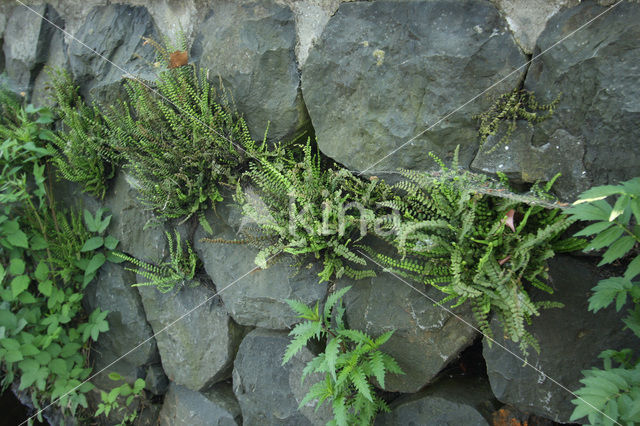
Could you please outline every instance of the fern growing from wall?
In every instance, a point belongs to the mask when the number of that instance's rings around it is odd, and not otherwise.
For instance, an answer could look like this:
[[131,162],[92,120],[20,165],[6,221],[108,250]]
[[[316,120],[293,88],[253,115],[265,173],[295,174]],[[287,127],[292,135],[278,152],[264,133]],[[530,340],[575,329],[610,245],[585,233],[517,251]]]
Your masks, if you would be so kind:
[[[237,169],[249,158],[256,158],[267,149],[265,144],[256,144],[251,138],[244,119],[236,114],[223,88],[218,92],[208,80],[208,72],[191,64],[160,71],[157,81],[144,83],[130,78],[124,85],[129,99],[111,108],[106,114],[110,134],[108,139],[109,145],[140,184],[139,191],[142,202],[152,208],[161,216],[167,218],[189,217],[201,209],[214,206],[216,202],[221,200],[220,185],[234,185]],[[146,41],[158,50],[160,62],[168,66],[170,57],[167,50],[151,40]]]
[[[377,181],[366,182],[354,176],[345,168],[325,168],[319,154],[314,154],[309,139],[300,151],[289,150],[289,155],[263,159],[250,163],[249,170],[246,175],[255,188],[239,188],[236,198],[242,207],[244,214],[259,225],[259,237],[269,239],[270,244],[262,248],[256,258],[256,265],[267,268],[267,258],[281,252],[292,254],[302,260],[309,254],[321,261],[324,267],[320,274],[321,282],[345,275],[358,279],[374,274],[363,257],[355,252],[355,244],[365,236],[375,219],[376,202],[384,199],[389,188]],[[261,201],[257,202],[256,194]]]
[[106,140],[108,133],[105,122],[97,108],[88,106],[81,97],[68,72],[61,70],[51,70],[49,73],[53,87],[53,97],[57,104],[55,111],[61,121],[61,128],[56,132],[51,140],[51,148],[53,155],[51,160],[55,165],[59,176],[67,180],[79,183],[84,191],[100,198],[104,197],[107,187],[107,181],[114,176],[114,164],[117,155],[109,148]]
[[[510,190],[498,182],[492,182],[487,177],[457,171],[457,160],[450,170],[434,156],[443,169],[435,174],[405,170],[401,172],[405,179],[393,187],[400,195],[384,204],[399,210],[405,216],[401,222],[388,224],[395,232],[385,239],[397,249],[399,257],[386,256],[365,247],[379,262],[401,276],[436,287],[446,295],[440,303],[455,301],[453,307],[469,301],[481,331],[487,335],[493,335],[489,326],[490,315],[495,315],[501,322],[505,336],[519,344],[525,355],[529,346],[539,350],[536,340],[525,328],[533,316],[539,315],[540,309],[561,306],[553,302],[532,300],[529,293],[534,287],[550,294],[554,291],[544,281],[548,277],[546,260],[554,255],[554,248],[570,251],[581,247],[581,241],[571,239],[558,244],[559,237],[571,223],[558,209],[550,210],[542,206],[524,204],[509,197]],[[501,197],[487,195],[483,192],[501,193]],[[549,191],[552,181],[544,189]]]

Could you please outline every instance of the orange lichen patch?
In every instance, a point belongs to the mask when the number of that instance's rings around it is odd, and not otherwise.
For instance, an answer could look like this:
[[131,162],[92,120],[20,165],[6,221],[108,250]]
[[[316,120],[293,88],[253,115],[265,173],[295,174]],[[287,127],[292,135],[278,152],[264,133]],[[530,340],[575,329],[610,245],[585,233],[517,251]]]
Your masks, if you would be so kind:
[[528,422],[526,419],[522,422],[515,416],[509,408],[503,408],[493,413],[492,424],[494,426],[528,426]]
[[187,64],[188,62],[188,55],[187,51],[175,51],[170,54],[169,61],[169,69],[171,69],[183,66]]

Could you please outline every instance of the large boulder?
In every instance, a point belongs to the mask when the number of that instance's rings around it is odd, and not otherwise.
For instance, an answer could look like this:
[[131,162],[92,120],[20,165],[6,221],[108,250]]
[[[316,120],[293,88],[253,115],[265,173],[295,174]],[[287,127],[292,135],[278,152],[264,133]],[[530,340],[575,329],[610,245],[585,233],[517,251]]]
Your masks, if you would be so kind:
[[264,270],[257,269],[254,260],[258,250],[245,244],[224,244],[201,241],[202,238],[209,238],[231,240],[238,238],[237,230],[243,219],[235,205],[221,203],[216,208],[217,215],[208,211],[207,218],[213,229],[213,235],[209,235],[200,226],[196,232],[194,247],[202,260],[207,273],[216,285],[227,310],[236,322],[243,325],[274,329],[287,329],[298,321],[296,314],[286,303],[286,299],[294,299],[310,305],[323,300],[327,291],[327,284],[319,284],[318,274],[319,270],[317,265],[297,270],[291,266],[291,257],[281,255],[285,259]]
[[[169,293],[161,293],[152,286],[138,286],[148,319],[154,331],[164,371],[172,382],[196,391],[204,390],[216,383],[230,377],[234,357],[245,331],[231,319],[218,299],[213,297],[216,290],[202,284],[191,288],[190,283]],[[139,282],[147,282],[145,278],[139,277]]]
[[58,30],[52,25],[40,17],[42,16],[59,26],[65,26],[54,8],[49,5],[43,4],[36,6],[29,6],[32,10],[22,5],[15,7],[7,20],[4,35],[4,52],[5,68],[10,86],[15,92],[24,92],[25,96],[29,95],[33,86],[33,80],[49,57],[49,48],[51,39]]
[[[281,365],[286,348],[290,341],[287,332],[262,329],[256,329],[247,334],[241,344],[234,363],[233,376],[233,390],[238,400],[242,410],[244,424],[269,426],[274,425],[283,425],[302,426],[314,424],[323,424],[330,419],[326,418],[321,423],[316,416],[316,421],[312,423],[304,414],[297,409],[299,403],[291,386],[292,381],[300,381],[299,368],[292,370],[292,363],[296,363],[296,358],[307,355],[300,360],[310,359],[310,354],[307,349],[303,349],[292,361],[284,366]],[[313,413],[308,406],[307,415]],[[299,390],[295,392],[300,394]]]
[[[590,290],[604,277],[604,272],[593,266],[590,262],[565,256],[561,256],[550,261],[551,282],[556,290],[553,296],[547,297],[565,304],[564,308],[546,310],[527,328],[540,343],[541,354],[531,353],[527,359],[528,365],[523,365],[523,361],[496,344],[489,346],[485,339],[483,352],[493,393],[501,401],[509,404],[524,412],[533,413],[560,422],[568,422],[575,406],[569,402],[576,397],[553,381],[571,390],[581,387],[579,380],[583,377],[581,371],[595,366],[602,368],[601,360],[597,357],[604,349],[622,349],[631,346],[637,352],[640,348],[630,331],[622,331],[623,326],[622,319],[624,312],[617,313],[613,307],[602,310],[595,314],[587,311]],[[492,320],[491,324],[497,342],[522,358],[517,342],[505,341],[501,336],[498,321]]]
[[[380,349],[393,356],[405,373],[404,375],[390,375],[385,378],[385,390],[409,393],[417,392],[428,383],[465,348],[472,344],[477,332],[440,306],[435,306],[433,300],[439,300],[444,296],[437,289],[420,286],[419,290],[431,298],[431,300],[391,275],[382,275],[374,278],[356,281],[342,279],[337,282],[336,288],[352,285],[351,290],[343,297],[346,310],[346,318],[350,328],[361,330],[375,338],[390,330],[395,330],[393,335]],[[471,312],[468,308],[459,308],[454,312],[466,321],[473,323]]]
[[120,241],[118,249],[139,259],[150,262],[159,262],[168,254],[167,241],[165,233],[166,227],[160,223],[161,219],[139,201],[138,182],[126,172],[119,172],[110,186],[110,190],[105,198],[104,203],[113,215],[108,232]]
[[95,7],[90,11],[83,24],[73,36],[82,41],[84,45],[71,40],[68,51],[70,66],[74,79],[81,86],[84,96],[105,104],[115,103],[116,97],[123,94],[120,83],[125,75],[131,75],[146,80],[155,80],[155,74],[151,65],[155,61],[156,53],[151,46],[143,46],[144,42],[143,37],[149,37],[159,41],[158,33],[153,20],[145,7],[134,7],[122,4]]
[[100,335],[99,341],[92,346],[91,357],[95,371],[100,371],[120,357],[126,356],[108,368],[106,372],[95,377],[92,381],[98,387],[104,389],[111,389],[115,383],[106,376],[108,372],[117,372],[131,385],[138,377],[145,377],[145,370],[149,365],[160,361],[156,344],[151,326],[147,322],[140,297],[135,288],[131,287],[135,282],[135,274],[125,270],[122,265],[107,262],[101,269],[96,279],[87,286],[84,293],[83,304],[88,313],[98,308],[110,311],[106,318],[109,324],[109,331]]
[[491,389],[485,379],[461,377],[449,380],[442,380],[422,391],[411,395],[402,396],[391,404],[391,412],[379,415],[376,419],[375,426],[418,424],[428,426],[453,425],[476,426],[488,426],[497,402],[491,393]]
[[279,140],[292,136],[306,124],[308,120],[299,88],[299,76],[295,57],[296,35],[294,16],[290,8],[270,0],[240,2],[230,1],[215,2],[211,6],[210,14],[199,27],[192,54],[202,67],[209,70],[213,79],[219,76],[235,102],[237,108],[247,121],[252,137],[261,140],[270,121],[268,139]]
[[[328,23],[320,39],[311,50],[302,70],[302,91],[317,137],[319,148],[327,155],[351,169],[365,171],[369,174],[384,175],[381,171],[392,171],[399,167],[425,170],[438,167],[428,156],[429,150],[446,159],[460,143],[460,165],[468,167],[478,146],[476,124],[472,116],[486,110],[496,96],[515,88],[524,75],[525,55],[520,51],[495,7],[487,1],[474,0],[456,1],[435,1],[343,3]],[[390,153],[410,140],[399,153]],[[472,102],[466,103],[481,92],[480,97]],[[444,120],[440,119],[456,110]]]
[[[581,155],[573,150],[559,150],[556,155],[567,158],[559,161],[576,163],[587,172],[582,175],[569,174],[562,177],[559,182],[567,181],[577,189],[569,195],[576,196],[582,188],[629,179],[636,176],[640,167],[640,145],[637,141],[637,124],[640,118],[640,87],[637,83],[640,77],[640,26],[631,23],[640,21],[640,4],[633,2],[623,2],[607,13],[605,8],[592,1],[584,1],[579,6],[561,11],[549,20],[545,29],[538,39],[535,53],[546,52],[530,66],[525,83],[525,89],[533,91],[541,102],[550,102],[561,94],[560,102],[552,118],[536,126],[530,145],[541,147],[559,145],[552,140],[557,136],[583,141],[585,154]],[[555,161],[548,165],[550,172],[561,171]],[[588,26],[581,29],[581,25],[593,20]]]
[[194,391],[182,386],[171,383],[158,418],[158,424],[162,426],[203,426],[207,425],[218,426],[233,426],[242,424],[239,404],[235,398],[229,383],[221,383],[202,393]]

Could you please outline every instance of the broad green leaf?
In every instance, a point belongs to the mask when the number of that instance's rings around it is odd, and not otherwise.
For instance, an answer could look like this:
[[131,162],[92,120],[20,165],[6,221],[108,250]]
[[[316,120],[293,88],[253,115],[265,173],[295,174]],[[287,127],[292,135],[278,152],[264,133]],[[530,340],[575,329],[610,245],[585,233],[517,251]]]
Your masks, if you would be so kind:
[[50,280],[45,280],[47,281],[43,281],[38,284],[38,289],[43,295],[47,297],[51,296],[53,287],[52,285],[52,281]]
[[587,204],[575,205],[565,211],[565,213],[571,215],[576,219],[587,221],[591,220],[602,221],[608,221],[612,208],[606,201],[600,200]]
[[114,250],[119,242],[117,239],[110,235],[109,235],[105,237],[104,242],[105,248],[107,248],[109,250]]
[[624,230],[621,226],[615,226],[604,231],[594,238],[594,239],[585,249],[585,251],[592,249],[597,250],[610,245],[617,239],[621,236]]
[[624,192],[623,186],[613,185],[604,185],[592,188],[586,191],[579,195],[579,199],[573,204],[576,205],[583,203],[589,203],[594,201],[601,200],[609,196],[616,194],[620,194]]
[[17,230],[17,231],[6,236],[6,240],[15,247],[29,248],[28,240],[26,235],[22,230]]
[[106,257],[101,253],[96,253],[92,258],[88,264],[85,270],[85,276],[92,274],[98,270],[105,262],[106,261]]
[[373,396],[372,398],[370,387],[365,375],[359,367],[357,367],[352,370],[351,378],[355,386],[359,392],[361,394],[367,399],[371,402],[373,402]]
[[59,376],[67,378],[69,375],[69,370],[67,364],[65,360],[60,358],[58,358],[51,361],[48,365],[51,372]]
[[347,286],[343,288],[328,296],[324,306],[324,310],[323,314],[325,319],[328,318],[331,310],[338,301],[343,297],[346,292],[350,290],[351,286]]
[[17,297],[21,293],[29,287],[30,279],[27,275],[21,275],[16,277],[12,280],[10,285],[11,287],[13,297]]
[[5,354],[4,359],[6,362],[16,362],[21,361],[24,359],[22,354],[20,350],[10,350]]
[[589,303],[588,310],[595,313],[600,309],[608,307],[618,296],[618,294],[624,294],[625,298],[627,293],[631,288],[633,283],[623,277],[611,277],[606,279],[599,281],[597,285],[592,289],[594,293],[589,299]]
[[96,236],[91,238],[86,241],[81,249],[81,252],[93,251],[103,246],[104,242],[104,238],[100,236]]
[[339,352],[341,339],[336,337],[329,340],[326,346],[325,351],[325,358],[329,372],[332,376],[333,380],[335,381],[337,380],[336,373],[336,366],[335,366]]
[[8,350],[18,350],[21,346],[19,341],[15,339],[11,338],[8,338],[1,340],[0,343],[2,346]]
[[23,274],[26,266],[24,261],[20,258],[14,258],[10,260],[8,271],[11,274],[15,276]]
[[44,238],[40,235],[33,235],[31,239],[30,246],[32,250],[43,250],[47,248],[48,244]]
[[298,301],[294,300],[288,300],[288,299],[284,301],[291,307],[291,309],[298,313],[298,317],[312,321],[317,321],[318,319],[315,314],[313,310],[306,305]]
[[611,212],[609,217],[609,221],[612,222],[625,211],[625,209],[629,207],[630,197],[627,195],[621,195],[617,200]]
[[620,238],[613,243],[607,250],[604,254],[601,261],[597,266],[601,266],[612,262],[615,260],[620,258],[626,254],[635,244],[635,239],[632,237],[627,235]]
[[386,371],[382,354],[380,351],[376,351],[371,354],[371,358],[369,362],[370,367],[373,374],[376,379],[382,388],[384,389],[385,385],[385,375]]
[[640,274],[640,255],[636,255],[636,256],[629,264],[625,272],[624,277],[629,280],[632,280],[636,275]]
[[40,353],[40,351],[35,345],[28,343],[27,344],[23,344],[20,349],[21,352],[26,356],[34,356]]
[[122,377],[119,373],[115,372],[111,372],[107,374],[110,380],[117,381],[122,380]]
[[59,355],[63,358],[68,358],[79,351],[82,346],[80,344],[76,343],[67,343],[62,349]]
[[599,233],[610,227],[615,224],[611,222],[603,221],[601,222],[597,222],[593,224],[588,226],[582,230],[573,235],[577,237],[582,236],[587,236]]
[[140,393],[144,388],[146,384],[144,379],[138,378],[134,383],[134,385],[133,390],[135,394]]
[[87,229],[91,232],[97,232],[97,226],[92,215],[89,211],[85,209],[83,212],[85,223],[87,227]]
[[46,262],[44,261],[40,261],[37,266],[34,273],[35,278],[39,281],[42,282],[48,279],[49,273],[50,271],[48,266]]

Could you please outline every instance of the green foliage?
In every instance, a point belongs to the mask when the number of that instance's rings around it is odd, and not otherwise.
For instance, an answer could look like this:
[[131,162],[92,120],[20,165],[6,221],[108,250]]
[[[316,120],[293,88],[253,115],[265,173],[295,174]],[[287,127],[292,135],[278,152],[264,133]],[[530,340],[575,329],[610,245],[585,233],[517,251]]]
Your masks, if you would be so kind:
[[[640,176],[620,184],[599,186],[584,192],[568,211],[575,219],[593,222],[574,235],[581,236],[595,236],[584,250],[598,250],[605,249],[599,266],[615,262],[623,262],[627,264],[623,276],[611,277],[601,280],[593,289],[593,294],[590,298],[588,309],[594,313],[615,303],[616,310],[620,311],[630,299],[634,305],[623,322],[636,336],[640,338],[640,281],[633,281],[640,273],[640,255],[638,251],[640,240]],[[571,418],[575,420],[586,416],[591,424],[611,425],[615,422],[632,425],[640,422],[640,359],[633,360],[633,355],[631,349],[624,349],[620,351],[606,350],[599,357],[604,359],[604,370],[595,368],[583,371],[582,388],[575,392],[580,398],[572,401],[576,406]],[[613,204],[607,203],[607,198],[616,196]],[[612,361],[620,365],[613,368]]]
[[[543,281],[548,277],[546,260],[554,255],[554,248],[559,237],[571,222],[556,209],[550,210],[540,205],[522,203],[517,196],[511,198],[509,189],[499,182],[492,182],[486,177],[458,171],[456,159],[451,170],[433,156],[443,169],[434,174],[406,170],[401,172],[407,179],[393,186],[400,195],[384,204],[400,211],[403,216],[403,221],[386,224],[393,232],[386,240],[397,249],[400,259],[380,254],[366,248],[379,262],[398,275],[436,287],[447,295],[440,303],[455,300],[454,308],[469,300],[482,333],[490,336],[489,315],[495,314],[502,324],[505,336],[519,344],[524,354],[530,345],[539,352],[537,341],[525,328],[533,316],[538,316],[541,308],[560,307],[556,302],[532,302],[529,293],[533,287],[549,293],[554,291]],[[577,240],[563,243],[563,249],[570,250],[581,246]],[[487,193],[500,193],[498,198]],[[553,181],[543,189],[548,191]]]
[[[118,373],[112,372],[108,375],[111,380],[118,382],[123,382],[119,386],[115,387],[108,392],[101,391],[101,400],[95,413],[94,417],[103,414],[107,419],[112,412],[118,411],[124,413],[128,407],[132,404],[135,399],[141,397],[146,383],[143,379],[138,378],[135,382],[132,388]],[[120,425],[132,424],[138,414],[136,410],[132,412],[124,415]],[[120,405],[119,397],[126,398],[124,407]]]
[[[142,83],[137,80],[128,80],[125,85],[129,101],[121,101],[109,110],[105,118],[109,129],[108,145],[138,182],[141,200],[164,218],[189,217],[221,200],[220,185],[235,183],[235,172],[246,159],[260,156],[266,149],[265,144],[259,145],[252,140],[244,120],[235,113],[223,89],[219,94],[207,79],[207,73],[191,64],[160,72],[158,81]],[[158,50],[161,62],[167,64],[168,59],[167,50],[152,41],[146,40]]]
[[298,313],[299,318],[307,320],[296,325],[290,334],[293,338],[286,351],[283,360],[283,366],[312,339],[326,340],[325,350],[308,363],[303,372],[302,381],[311,373],[325,373],[325,379],[312,385],[309,391],[300,403],[299,408],[313,401],[317,401],[316,410],[326,401],[332,405],[334,419],[327,425],[370,425],[379,411],[388,411],[387,403],[378,396],[373,384],[374,379],[384,388],[386,373],[404,374],[394,359],[378,349],[392,336],[393,331],[386,332],[375,340],[362,331],[348,329],[343,321],[344,309],[340,300],[351,287],[346,287],[329,296],[321,313],[317,303],[313,309],[295,300],[286,300],[291,308]]
[[[38,109],[28,106],[24,109],[17,103],[2,101],[3,114],[0,118],[0,134],[4,140],[0,148],[0,365],[3,389],[17,380],[19,390],[28,390],[36,409],[58,398],[57,405],[73,414],[79,406],[88,407],[84,393],[93,388],[90,383],[80,384],[90,375],[91,369],[84,355],[100,333],[108,330],[107,311],[96,310],[87,318],[82,309],[82,291],[95,275],[105,258],[100,246],[90,241],[102,237],[105,228],[99,229],[83,224],[81,215],[57,209],[46,184],[45,164],[51,152],[43,147],[51,138],[51,134],[44,126],[52,120],[47,109]],[[8,95],[1,93],[0,100],[8,100]],[[85,211],[85,217],[96,218]]]
[[78,87],[73,82],[67,71],[49,71],[54,91],[53,97],[57,103],[56,112],[61,121],[61,130],[56,132],[51,140],[52,161],[55,165],[60,176],[70,181],[80,183],[84,191],[100,198],[104,197],[107,186],[107,180],[113,177],[115,169],[110,161],[114,158],[114,153],[109,149],[105,140],[107,136],[106,124],[97,108],[87,106],[78,93]]
[[498,99],[487,111],[474,117],[479,123],[480,148],[483,147],[489,136],[493,136],[501,134],[501,139],[485,152],[490,153],[496,150],[500,146],[507,143],[517,127],[517,120],[525,120],[531,125],[539,123],[551,117],[560,99],[561,94],[549,104],[540,104],[536,99],[533,93],[525,90],[516,89],[512,91],[502,95]]
[[180,234],[176,229],[175,234],[175,247],[174,241],[169,232],[165,232],[169,245],[170,255],[168,261],[156,265],[146,262],[140,260],[120,252],[115,252],[114,256],[133,263],[139,269],[127,268],[124,269],[137,273],[150,281],[136,284],[132,286],[155,286],[160,292],[165,293],[170,291],[177,285],[181,286],[188,283],[191,285],[198,285],[198,282],[192,282],[195,275],[198,260],[197,256],[193,251],[188,241],[185,242],[187,252],[183,251]]
[[311,142],[307,141],[300,151],[289,150],[290,155],[277,157],[273,159],[263,158],[251,163],[249,170],[246,174],[255,187],[239,188],[236,199],[242,207],[243,213],[257,224],[259,232],[254,238],[268,239],[271,244],[263,248],[256,257],[256,265],[266,269],[268,257],[283,252],[302,258],[311,254],[322,261],[324,267],[320,274],[321,282],[345,275],[356,278],[374,275],[372,270],[362,269],[366,264],[366,260],[354,251],[355,244],[366,235],[370,224],[375,221],[376,202],[384,198],[387,187],[376,180],[366,183],[343,168],[323,168],[320,156],[312,153]]

